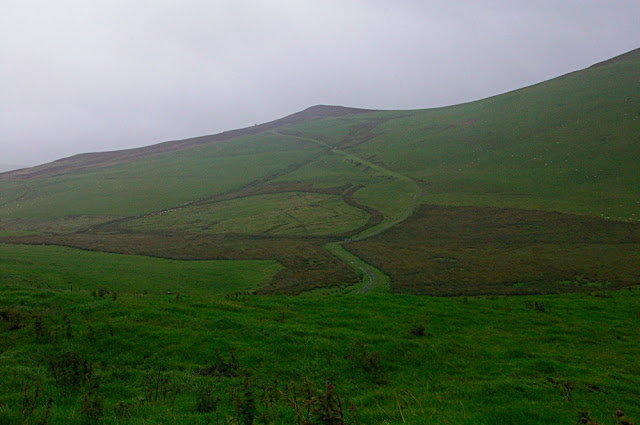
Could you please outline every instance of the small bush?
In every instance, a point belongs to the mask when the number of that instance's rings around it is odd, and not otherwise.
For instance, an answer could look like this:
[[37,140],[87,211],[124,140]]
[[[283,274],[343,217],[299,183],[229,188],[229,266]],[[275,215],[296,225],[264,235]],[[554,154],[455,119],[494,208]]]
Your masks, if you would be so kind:
[[213,365],[195,370],[195,373],[202,376],[217,377],[217,376],[228,377],[234,377],[238,376],[239,365],[237,362],[233,353],[231,353],[229,361],[226,361],[220,354],[218,350],[215,350]]
[[235,411],[235,416],[238,424],[245,425],[252,425],[258,414],[255,400],[252,389],[252,381],[249,377],[245,378],[243,387],[239,389],[234,389],[232,393],[231,398]]
[[342,407],[342,401],[337,392],[336,386],[329,382],[328,382],[325,389],[325,392],[314,398],[314,402],[312,405],[312,424],[325,425],[343,425],[345,422]]
[[68,316],[69,315],[64,314],[63,319],[65,330],[65,335],[66,339],[71,340],[73,337],[73,332],[71,322]]
[[374,382],[379,385],[386,383],[381,359],[378,352],[368,352],[361,342],[356,342],[350,354],[345,357],[352,362],[352,364],[360,368],[369,373]]
[[87,425],[91,425],[96,424],[103,414],[103,410],[102,399],[95,390],[89,395],[85,394],[84,398],[83,405],[81,412],[82,418],[82,423]]
[[49,342],[48,332],[44,324],[43,316],[39,315],[34,318],[34,330],[37,341],[42,343]]
[[13,331],[21,329],[25,327],[24,320],[24,315],[18,310],[14,308],[10,308],[7,310],[0,310],[0,320],[7,322],[9,323],[8,331]]

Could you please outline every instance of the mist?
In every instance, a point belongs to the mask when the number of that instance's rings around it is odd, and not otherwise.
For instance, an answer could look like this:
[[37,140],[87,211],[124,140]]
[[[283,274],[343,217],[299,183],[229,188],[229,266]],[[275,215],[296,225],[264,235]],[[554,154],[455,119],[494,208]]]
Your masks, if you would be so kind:
[[376,109],[410,109],[435,107],[471,101],[526,86],[574,71],[638,47],[640,4],[637,0],[609,2],[559,1],[490,1],[462,2],[412,1],[249,1],[219,2],[197,1],[8,1],[0,6],[0,167],[33,165],[83,152],[114,150],[203,135],[270,121],[319,103]]

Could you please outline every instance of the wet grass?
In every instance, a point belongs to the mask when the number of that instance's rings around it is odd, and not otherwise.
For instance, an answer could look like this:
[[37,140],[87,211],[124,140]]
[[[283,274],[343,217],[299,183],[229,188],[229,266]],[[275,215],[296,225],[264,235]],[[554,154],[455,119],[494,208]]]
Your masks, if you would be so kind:
[[34,245],[56,245],[79,248],[84,250],[117,253],[135,256],[139,255],[178,260],[274,260],[283,266],[270,281],[263,284],[256,290],[261,294],[298,294],[320,288],[339,291],[346,286],[359,282],[362,278],[346,264],[336,258],[322,247],[330,240],[320,237],[305,238],[284,236],[216,235],[152,234],[104,233],[82,233],[66,235],[39,235],[15,237],[6,237],[5,240]]
[[[433,110],[374,113],[299,123],[260,134],[100,168],[21,181],[0,181],[0,235],[6,242],[73,246],[94,252],[49,246],[0,245],[0,424],[146,424],[150,423],[221,424],[402,424],[530,424],[575,423],[583,417],[602,425],[619,423],[613,414],[619,408],[635,421],[639,418],[640,292],[637,287],[640,253],[638,188],[640,184],[640,85],[637,81],[640,58],[594,68],[480,102]],[[413,205],[417,182],[426,204],[407,221],[366,241],[342,245],[390,275],[393,293],[343,294],[363,277],[322,247],[336,242],[335,231],[361,227],[365,211],[372,226],[392,222]],[[181,210],[158,218],[132,219],[176,207]],[[407,294],[470,295],[462,297],[418,297]],[[345,219],[331,224],[325,210]],[[532,294],[543,292],[552,294],[505,297],[494,294]],[[216,211],[213,198],[224,203],[225,211]]]
[[0,215],[7,218],[52,218],[70,216],[127,216],[155,211],[176,206],[189,201],[237,189],[257,180],[273,178],[280,173],[289,172],[306,163],[323,152],[318,146],[284,136],[266,133],[248,138],[219,143],[137,160],[104,168],[23,181],[0,182],[3,200],[8,199],[0,208]]
[[631,60],[581,71],[530,87],[476,102],[444,108],[417,111],[402,118],[387,121],[372,130],[379,135],[351,149],[353,153],[422,182],[425,193],[424,203],[434,204],[490,206],[563,211],[637,221],[640,217],[637,189],[640,185],[640,163],[636,160],[640,155],[640,85],[637,78],[640,61],[637,57]]
[[[180,294],[132,286],[120,287],[116,298],[90,283],[70,265],[57,265],[57,273],[66,272],[86,282],[73,290],[29,284],[3,272],[0,288],[0,370],[4,378],[0,383],[0,423],[35,423],[123,423],[297,423],[300,414],[312,424],[332,423],[321,420],[322,405],[312,400],[329,399],[334,420],[339,414],[344,423],[476,424],[481,423],[530,424],[575,423],[583,410],[602,425],[617,424],[614,414],[620,408],[632,419],[639,417],[640,373],[636,359],[640,356],[638,326],[640,293],[639,289],[563,295],[511,297],[432,298],[382,294],[351,296],[258,297],[243,293],[209,294],[193,285],[189,276],[170,283]],[[31,264],[32,268],[47,268],[46,264]]]

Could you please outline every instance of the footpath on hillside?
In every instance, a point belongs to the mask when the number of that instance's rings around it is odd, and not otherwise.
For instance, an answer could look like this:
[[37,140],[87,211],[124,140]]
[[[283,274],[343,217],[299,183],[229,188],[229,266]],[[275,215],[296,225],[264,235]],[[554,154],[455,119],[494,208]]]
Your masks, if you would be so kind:
[[330,148],[332,153],[342,155],[354,162],[364,165],[394,179],[406,182],[412,187],[414,193],[408,206],[400,211],[391,221],[383,221],[379,224],[363,231],[346,240],[328,243],[324,246],[330,253],[353,268],[363,273],[363,281],[361,285],[355,288],[355,292],[359,294],[366,293],[390,283],[390,278],[382,271],[345,249],[343,245],[347,243],[361,241],[377,235],[403,222],[411,216],[419,204],[419,198],[421,194],[420,188],[416,181],[408,177],[330,145],[320,140],[296,135],[287,134],[287,136],[309,141]]

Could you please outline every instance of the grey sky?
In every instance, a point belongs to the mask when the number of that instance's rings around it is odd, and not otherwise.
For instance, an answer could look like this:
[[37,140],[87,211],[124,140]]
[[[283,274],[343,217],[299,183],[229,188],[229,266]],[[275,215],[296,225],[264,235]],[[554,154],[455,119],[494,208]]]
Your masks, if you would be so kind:
[[148,1],[82,0],[0,0],[0,164],[36,164],[82,152],[118,149],[213,133],[272,120],[316,104],[333,104],[365,108],[408,109],[441,106],[482,98],[548,79],[640,47],[639,0],[504,0],[500,1],[318,0]]

